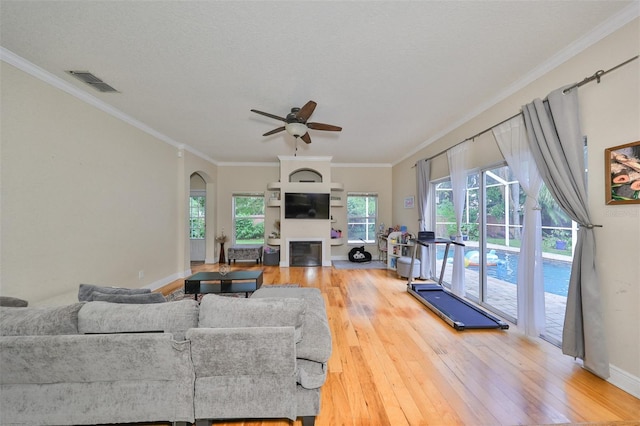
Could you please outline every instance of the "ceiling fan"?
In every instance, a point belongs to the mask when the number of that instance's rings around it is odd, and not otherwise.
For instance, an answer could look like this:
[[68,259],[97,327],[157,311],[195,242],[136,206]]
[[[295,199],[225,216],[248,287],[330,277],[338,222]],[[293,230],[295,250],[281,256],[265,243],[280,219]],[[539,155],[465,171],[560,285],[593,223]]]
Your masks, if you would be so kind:
[[285,125],[263,134],[263,136],[268,136],[285,130],[294,137],[302,139],[305,143],[310,144],[311,140],[307,129],[330,131],[341,131],[342,127],[322,123],[308,122],[307,121],[317,106],[316,102],[310,100],[301,108],[294,107],[289,114],[285,118],[253,109],[250,111],[278,120],[283,121]]

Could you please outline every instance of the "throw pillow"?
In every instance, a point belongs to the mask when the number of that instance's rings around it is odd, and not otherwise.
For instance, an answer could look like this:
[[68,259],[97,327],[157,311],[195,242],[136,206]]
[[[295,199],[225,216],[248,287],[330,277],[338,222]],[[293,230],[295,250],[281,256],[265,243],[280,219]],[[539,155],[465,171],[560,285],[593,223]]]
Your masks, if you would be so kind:
[[9,308],[4,307],[0,308],[0,335],[5,336],[51,335],[78,334],[78,312],[83,305],[83,302],[70,305],[57,307],[33,307],[17,308],[13,307]]
[[136,304],[140,304],[161,303],[166,302],[166,298],[162,294],[158,293],[134,294],[104,293],[95,290],[92,294],[92,301],[101,301],[113,303]]
[[79,284],[78,301],[92,301],[92,292],[98,291],[102,293],[117,294],[144,294],[149,293],[152,291],[146,288],[136,289],[123,288],[117,287],[99,286],[87,284]]
[[235,298],[220,296],[213,294],[206,294],[200,303],[199,327],[222,328],[245,327],[274,327],[291,326],[295,327],[295,338],[297,343],[302,340],[303,319],[306,309],[306,300],[297,298],[265,298],[257,299]]
[[0,306],[9,307],[27,307],[28,305],[28,301],[21,299],[13,297],[5,296],[0,296]]

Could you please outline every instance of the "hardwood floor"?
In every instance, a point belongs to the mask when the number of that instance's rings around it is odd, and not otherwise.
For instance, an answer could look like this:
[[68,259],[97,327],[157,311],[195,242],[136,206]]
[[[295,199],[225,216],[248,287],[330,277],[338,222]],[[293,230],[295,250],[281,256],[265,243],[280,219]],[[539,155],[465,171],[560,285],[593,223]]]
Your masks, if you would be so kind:
[[[322,408],[315,424],[319,426],[354,425],[526,425],[561,424],[640,425],[640,400],[585,371],[572,358],[562,355],[560,349],[542,340],[525,338],[512,324],[509,330],[479,330],[455,331],[406,292],[406,283],[387,270],[337,270],[333,268],[280,268],[242,262],[232,268],[264,269],[264,284],[298,283],[302,286],[319,288],[324,295],[333,339],[333,348],[327,381],[322,389]],[[288,420],[215,422],[214,425],[292,425]],[[165,295],[183,285],[183,279],[161,289]],[[193,271],[217,270],[217,265],[195,265]]]

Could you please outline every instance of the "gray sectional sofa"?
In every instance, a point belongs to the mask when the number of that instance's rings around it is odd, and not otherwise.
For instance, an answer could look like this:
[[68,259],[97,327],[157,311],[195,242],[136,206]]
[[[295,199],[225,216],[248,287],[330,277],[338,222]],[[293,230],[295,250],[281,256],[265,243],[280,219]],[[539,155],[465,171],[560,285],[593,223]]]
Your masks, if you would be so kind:
[[146,304],[112,303],[100,301],[83,302],[63,307],[0,307],[0,425],[74,425],[163,421],[204,424],[212,420],[258,418],[302,418],[305,425],[312,425],[320,409],[320,390],[326,379],[328,359],[331,353],[331,338],[324,301],[319,291],[312,288],[275,288],[263,287],[247,299],[206,294],[200,304],[193,300]]

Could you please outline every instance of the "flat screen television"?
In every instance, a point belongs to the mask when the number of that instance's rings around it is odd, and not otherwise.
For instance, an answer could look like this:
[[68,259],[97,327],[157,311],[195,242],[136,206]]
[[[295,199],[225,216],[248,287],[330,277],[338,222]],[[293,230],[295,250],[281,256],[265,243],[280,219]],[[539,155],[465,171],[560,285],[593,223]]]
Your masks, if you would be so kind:
[[296,193],[286,192],[284,199],[285,219],[330,219],[330,194],[326,193]]

